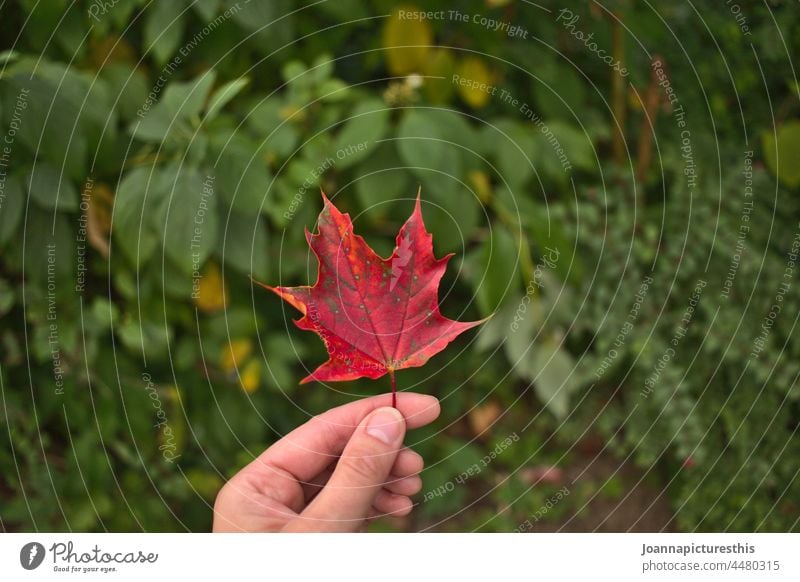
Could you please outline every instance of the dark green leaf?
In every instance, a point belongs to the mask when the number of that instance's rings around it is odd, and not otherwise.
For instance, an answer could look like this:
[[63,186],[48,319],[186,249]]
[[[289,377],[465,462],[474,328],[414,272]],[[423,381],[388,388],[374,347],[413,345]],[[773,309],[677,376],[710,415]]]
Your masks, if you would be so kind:
[[78,194],[73,184],[55,168],[46,163],[38,163],[28,175],[28,190],[32,200],[44,209],[50,210],[55,209],[68,211],[78,209]]

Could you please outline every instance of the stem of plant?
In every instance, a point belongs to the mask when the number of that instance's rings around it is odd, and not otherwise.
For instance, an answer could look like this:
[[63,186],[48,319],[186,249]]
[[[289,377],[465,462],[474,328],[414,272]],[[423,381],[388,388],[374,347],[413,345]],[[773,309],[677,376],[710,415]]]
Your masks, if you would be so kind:
[[396,380],[394,370],[390,370],[389,373],[391,381],[392,399],[392,407],[397,408],[396,403]]

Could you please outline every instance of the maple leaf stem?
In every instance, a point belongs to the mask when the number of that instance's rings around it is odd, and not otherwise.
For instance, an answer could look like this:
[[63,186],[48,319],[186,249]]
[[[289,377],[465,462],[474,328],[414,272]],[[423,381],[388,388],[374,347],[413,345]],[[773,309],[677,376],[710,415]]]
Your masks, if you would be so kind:
[[390,370],[389,373],[391,381],[392,399],[392,407],[397,408],[396,403],[396,379],[395,375],[394,370]]

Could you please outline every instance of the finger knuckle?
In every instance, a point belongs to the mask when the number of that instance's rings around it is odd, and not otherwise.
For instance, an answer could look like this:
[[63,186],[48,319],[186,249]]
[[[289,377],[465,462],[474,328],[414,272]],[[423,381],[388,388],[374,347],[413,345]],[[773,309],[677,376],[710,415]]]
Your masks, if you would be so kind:
[[370,454],[354,454],[343,457],[340,462],[347,473],[351,475],[360,482],[372,482],[382,472],[383,464],[378,456]]

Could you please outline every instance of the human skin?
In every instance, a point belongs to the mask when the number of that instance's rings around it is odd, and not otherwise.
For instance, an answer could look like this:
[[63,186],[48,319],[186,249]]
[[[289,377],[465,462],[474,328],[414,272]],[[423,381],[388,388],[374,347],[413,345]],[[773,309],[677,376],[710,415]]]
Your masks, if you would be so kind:
[[352,532],[362,530],[369,520],[386,515],[403,516],[411,512],[413,505],[410,496],[421,491],[422,483],[418,474],[424,466],[421,456],[402,445],[407,430],[424,426],[434,421],[440,413],[439,402],[435,397],[413,393],[399,393],[397,397],[397,409],[390,407],[392,395],[388,394],[364,399],[341,406],[314,417],[275,443],[230,479],[218,494],[214,508],[213,532]]

